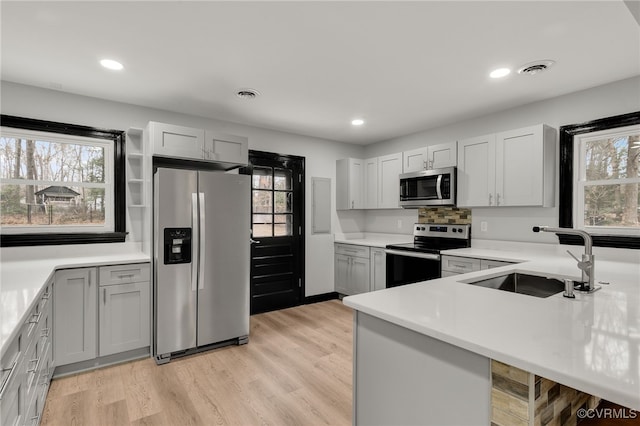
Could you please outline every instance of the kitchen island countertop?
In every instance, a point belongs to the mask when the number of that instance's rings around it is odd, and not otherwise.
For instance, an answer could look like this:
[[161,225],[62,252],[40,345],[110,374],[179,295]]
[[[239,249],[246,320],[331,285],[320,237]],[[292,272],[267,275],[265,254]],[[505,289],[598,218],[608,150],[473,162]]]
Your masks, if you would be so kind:
[[[575,263],[560,246],[547,246],[546,252],[504,254],[494,253],[499,260],[522,260],[522,263],[346,297],[342,300],[348,306],[367,314],[495,360],[508,364],[565,385],[612,401],[640,411],[640,253],[630,250],[625,251],[624,261],[596,259],[596,280],[611,283],[593,294],[577,294],[575,299],[564,298],[561,292],[545,299],[470,285],[461,281],[479,277],[491,277],[514,271],[527,271],[554,277],[578,279],[580,275]],[[468,255],[472,248],[448,251],[452,255]],[[487,249],[473,251],[474,256],[485,253]],[[582,249],[574,247],[576,253]]]

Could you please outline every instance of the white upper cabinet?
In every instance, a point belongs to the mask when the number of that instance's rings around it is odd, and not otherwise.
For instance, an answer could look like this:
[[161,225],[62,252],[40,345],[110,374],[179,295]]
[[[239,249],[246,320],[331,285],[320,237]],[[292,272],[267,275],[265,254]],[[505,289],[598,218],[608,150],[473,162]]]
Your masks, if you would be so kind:
[[224,134],[206,130],[205,135],[203,155],[205,160],[218,161],[241,164],[248,164],[248,139],[244,137]]
[[463,207],[496,206],[535,206],[550,207],[554,205],[556,131],[547,125],[539,125],[458,141],[458,206]]
[[201,159],[203,155],[205,131],[201,129],[197,129],[156,122],[150,122],[148,128],[151,134],[153,149],[153,155],[157,155],[169,157],[197,159]]
[[403,158],[403,173],[407,173],[416,171],[427,170],[427,147],[402,152]]
[[399,208],[399,176],[402,172],[402,153],[397,153],[365,160],[349,158],[336,160],[336,210],[367,209]]
[[364,208],[364,194],[363,190],[364,170],[364,161],[360,159],[346,158],[348,159],[341,159],[336,161],[336,210],[343,210],[360,209]]
[[403,173],[407,173],[417,171],[450,167],[455,167],[457,162],[457,142],[454,142],[432,145],[426,147],[403,152]]
[[378,172],[379,162],[377,157],[365,160],[364,169],[364,209],[374,209],[378,207]]
[[394,154],[378,157],[378,208],[399,208],[399,176],[402,172],[402,152]]
[[221,162],[236,164],[248,164],[248,141],[246,137],[224,134],[208,130],[198,129],[155,122],[150,122],[147,129],[150,134],[153,148],[153,155],[166,157]]
[[428,146],[427,160],[429,169],[436,169],[448,167],[455,167],[457,164],[457,141],[447,143]]

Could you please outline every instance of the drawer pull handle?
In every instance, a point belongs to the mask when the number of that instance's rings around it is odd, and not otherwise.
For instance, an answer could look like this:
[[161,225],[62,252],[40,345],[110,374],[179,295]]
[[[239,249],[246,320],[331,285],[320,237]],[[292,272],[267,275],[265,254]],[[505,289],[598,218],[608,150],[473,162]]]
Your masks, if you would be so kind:
[[40,360],[41,359],[37,358],[35,359],[29,360],[30,364],[31,363],[35,362],[36,363],[34,368],[32,369],[27,369],[26,371],[29,373],[35,373],[39,366]]
[[41,337],[49,337],[50,332],[50,328],[45,328],[42,330]]
[[121,274],[123,275],[118,275],[118,279],[121,279],[132,278],[136,275],[134,274]]
[[30,324],[35,324],[39,323],[40,320],[42,315],[42,311],[36,314],[32,314],[28,322]]
[[2,400],[4,392],[14,373],[17,365],[17,360],[20,358],[19,353],[15,358],[10,368],[2,370],[2,372],[9,371],[0,388],[0,401]]

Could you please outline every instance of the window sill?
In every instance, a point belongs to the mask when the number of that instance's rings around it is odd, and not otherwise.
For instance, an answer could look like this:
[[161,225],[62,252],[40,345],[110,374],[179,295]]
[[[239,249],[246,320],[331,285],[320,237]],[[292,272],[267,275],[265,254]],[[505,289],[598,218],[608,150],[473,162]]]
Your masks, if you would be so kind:
[[126,232],[112,232],[110,233],[55,233],[27,234],[3,235],[0,238],[0,247],[38,246],[47,245],[89,244],[108,243],[118,243],[125,242]]
[[[640,250],[640,237],[616,235],[592,235],[593,245],[595,247],[607,247],[612,248],[633,249]],[[560,244],[571,245],[584,245],[584,241],[581,237],[574,235],[562,234],[558,234]]]

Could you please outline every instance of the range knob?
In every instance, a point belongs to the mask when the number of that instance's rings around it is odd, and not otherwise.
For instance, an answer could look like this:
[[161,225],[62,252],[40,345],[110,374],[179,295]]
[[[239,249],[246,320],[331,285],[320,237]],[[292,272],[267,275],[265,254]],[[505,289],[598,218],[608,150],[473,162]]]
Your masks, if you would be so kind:
[[458,232],[458,229],[454,228],[452,228],[452,232],[454,233]]
[[421,230],[424,231],[425,231],[426,228],[425,227],[421,227]]

